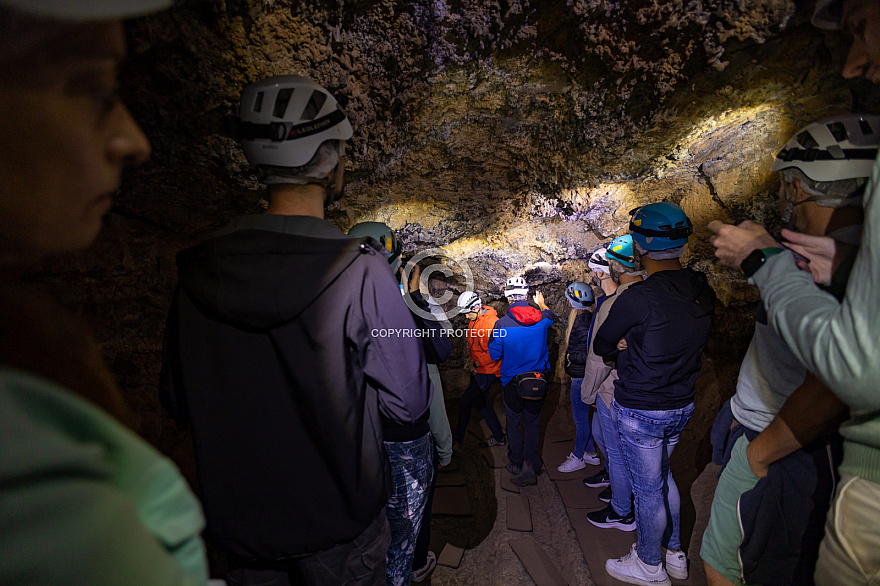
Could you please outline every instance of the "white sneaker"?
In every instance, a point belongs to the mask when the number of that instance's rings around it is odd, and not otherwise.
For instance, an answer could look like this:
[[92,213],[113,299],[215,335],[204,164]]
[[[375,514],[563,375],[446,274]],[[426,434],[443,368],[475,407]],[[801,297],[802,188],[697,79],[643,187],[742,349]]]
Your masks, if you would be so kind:
[[674,552],[667,549],[665,555],[665,561],[667,574],[674,579],[685,580],[688,578],[688,561],[686,556],[683,551]]
[[594,453],[592,454],[585,452],[582,458],[583,462],[588,465],[597,465],[601,462],[598,454]]
[[414,582],[419,583],[425,580],[434,570],[436,566],[436,555],[433,551],[428,551],[426,565],[423,567],[411,572],[411,581]]
[[613,577],[621,581],[632,584],[639,584],[651,586],[671,586],[671,582],[662,565],[658,565],[656,570],[652,570],[640,560],[636,552],[636,543],[627,555],[618,559],[608,559],[605,564],[606,571]]
[[586,464],[583,459],[575,457],[571,452],[564,462],[557,468],[559,472],[567,473],[568,472],[573,472],[585,468]]

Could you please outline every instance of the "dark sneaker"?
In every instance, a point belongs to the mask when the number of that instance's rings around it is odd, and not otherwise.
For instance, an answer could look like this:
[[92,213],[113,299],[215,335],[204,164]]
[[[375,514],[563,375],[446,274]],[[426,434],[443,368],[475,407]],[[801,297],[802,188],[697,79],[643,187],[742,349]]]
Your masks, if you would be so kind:
[[483,447],[487,447],[502,446],[506,445],[506,438],[502,437],[500,440],[493,437],[491,437],[487,440],[481,441],[480,444]]
[[522,469],[521,465],[517,465],[511,462],[509,462],[506,468],[513,476],[519,475]]
[[511,480],[512,483],[518,486],[523,487],[531,485],[536,485],[537,483],[536,473],[528,463],[524,463],[521,472],[515,476]]
[[583,484],[586,486],[595,488],[598,487],[606,487],[610,486],[610,477],[607,470],[603,470],[598,473],[592,476],[588,477],[583,480]]
[[612,492],[610,487],[606,487],[605,489],[600,492],[597,496],[598,500],[606,503],[610,503],[612,499]]
[[588,513],[587,517],[590,523],[601,528],[615,528],[624,531],[634,531],[636,527],[634,512],[631,511],[627,516],[621,518],[614,510],[610,503],[607,507],[601,510]]

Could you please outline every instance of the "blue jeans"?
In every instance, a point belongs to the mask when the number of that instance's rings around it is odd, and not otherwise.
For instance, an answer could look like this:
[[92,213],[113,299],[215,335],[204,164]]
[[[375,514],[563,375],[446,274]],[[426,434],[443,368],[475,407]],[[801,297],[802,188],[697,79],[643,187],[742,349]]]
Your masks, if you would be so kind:
[[662,546],[675,550],[681,549],[680,536],[680,496],[669,467],[669,458],[694,410],[694,403],[683,408],[668,410],[641,410],[624,408],[614,401],[611,408],[616,411],[618,419],[617,425],[618,435],[625,462],[631,476],[635,498],[639,557],[645,564],[656,565],[662,562]]
[[576,427],[576,438],[575,447],[573,452],[576,457],[581,458],[586,451],[593,454],[596,450],[591,433],[590,410],[590,405],[583,402],[581,398],[581,385],[584,378],[571,378],[571,400],[573,417]]
[[605,404],[602,398],[597,396],[596,405],[605,446],[604,448],[606,469],[610,478],[612,497],[611,505],[616,513],[621,516],[626,516],[631,513],[633,488],[620,446],[617,431],[617,416],[616,411]]
[[[508,443],[508,454],[510,462],[517,466],[521,466],[527,461],[536,474],[541,470],[538,442],[540,417],[544,400],[533,400],[523,399],[519,394],[517,384],[512,381],[503,388],[503,396],[507,429]],[[524,431],[524,442],[520,432],[520,423],[522,423]]]
[[393,477],[393,486],[386,508],[388,520],[391,530],[391,541],[386,558],[386,576],[388,585],[399,586],[408,585],[410,581],[415,547],[433,476],[433,444],[430,432],[421,438],[407,442],[385,442],[386,453],[390,461]]
[[463,441],[471,415],[472,406],[476,403],[495,440],[502,440],[504,436],[504,431],[491,404],[488,399],[488,391],[493,381],[497,379],[496,374],[476,373],[472,375],[470,384],[461,397],[460,404],[459,421],[453,437],[458,443]]

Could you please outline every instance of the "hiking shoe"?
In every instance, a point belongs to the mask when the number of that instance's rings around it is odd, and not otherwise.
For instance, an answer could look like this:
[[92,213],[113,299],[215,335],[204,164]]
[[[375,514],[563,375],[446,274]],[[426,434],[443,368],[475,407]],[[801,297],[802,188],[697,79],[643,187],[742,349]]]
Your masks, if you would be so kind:
[[523,487],[531,485],[536,485],[537,483],[536,473],[527,462],[523,464],[521,472],[511,479],[512,483],[518,486]]
[[592,476],[588,477],[583,480],[583,484],[588,487],[606,487],[610,486],[610,477],[607,470],[603,470],[598,473]]
[[589,453],[585,452],[582,457],[583,462],[588,465],[597,465],[601,462],[598,454],[594,453]]
[[682,580],[686,580],[688,577],[688,561],[684,551],[678,551],[674,552],[667,549],[665,551],[666,573],[672,578]]
[[610,503],[612,499],[612,491],[609,485],[597,495],[598,500],[606,503]]
[[494,438],[495,437],[491,437],[487,440],[481,441],[480,444],[483,447],[487,447],[502,446],[506,445],[506,438],[503,437],[499,440]]
[[585,468],[586,464],[582,458],[578,458],[572,453],[570,453],[564,462],[557,468],[559,472],[565,473],[572,472]]
[[436,556],[434,552],[428,550],[427,557],[427,562],[423,567],[411,572],[411,581],[414,582],[419,583],[423,581],[433,572],[436,567]]
[[635,543],[628,554],[618,559],[608,559],[605,564],[606,571],[613,577],[621,581],[632,584],[639,584],[651,586],[671,586],[671,582],[661,563],[654,569],[647,565],[638,558]]
[[624,531],[634,531],[636,527],[634,512],[632,511],[626,516],[622,517],[616,513],[610,504],[601,510],[588,513],[587,516],[589,522],[595,526],[602,528],[615,528]]
[[517,465],[511,462],[510,461],[506,467],[506,469],[514,476],[519,475],[522,469],[521,465]]

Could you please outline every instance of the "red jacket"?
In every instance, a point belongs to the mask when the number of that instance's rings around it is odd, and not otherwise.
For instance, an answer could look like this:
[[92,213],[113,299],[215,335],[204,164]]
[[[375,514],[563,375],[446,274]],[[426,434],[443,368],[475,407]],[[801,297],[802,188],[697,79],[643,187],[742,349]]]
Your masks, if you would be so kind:
[[477,372],[499,376],[501,361],[493,361],[489,355],[488,346],[495,324],[498,319],[496,310],[490,306],[484,306],[475,320],[469,322],[467,341],[471,359],[478,364]]

